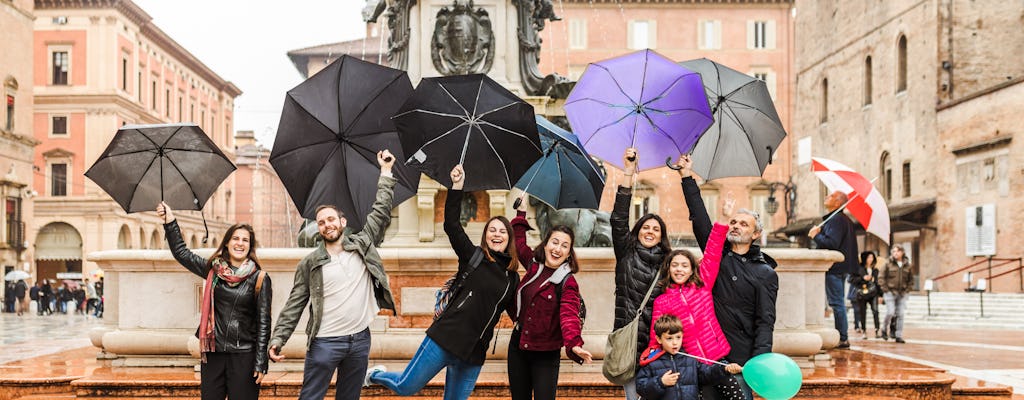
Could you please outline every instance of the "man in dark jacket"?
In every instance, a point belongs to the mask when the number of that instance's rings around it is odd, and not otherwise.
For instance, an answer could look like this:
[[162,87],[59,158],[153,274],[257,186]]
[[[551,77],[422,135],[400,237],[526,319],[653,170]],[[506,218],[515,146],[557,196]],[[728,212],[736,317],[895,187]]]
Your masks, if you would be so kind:
[[17,314],[20,317],[28,308],[28,300],[26,299],[26,295],[28,291],[28,287],[24,280],[20,280],[15,284],[14,295],[17,302],[16,308]]
[[[776,261],[762,251],[754,242],[760,238],[763,228],[759,214],[740,208],[730,220],[726,243],[724,247],[719,276],[712,290],[716,316],[732,349],[726,358],[730,362],[743,365],[752,357],[772,351],[774,326],[776,317],[776,301],[778,289],[778,277],[774,269],[777,265]],[[682,181],[682,188],[697,242],[703,252],[713,226],[693,175],[692,162],[689,155],[683,155],[677,164]],[[717,399],[717,393],[713,386],[702,386],[702,393],[705,399]],[[746,399],[753,399],[750,389],[740,375],[734,375],[742,386]]]
[[852,222],[843,212],[841,208],[848,200],[847,194],[836,190],[825,199],[824,205],[829,212],[823,217],[824,223],[809,230],[808,236],[814,241],[818,248],[840,251],[844,256],[844,260],[833,264],[827,272],[825,278],[825,284],[827,301],[833,312],[834,324],[840,335],[840,341],[837,348],[849,348],[848,335],[848,323],[844,295],[844,284],[849,274],[856,273],[859,266],[857,262],[858,248]]

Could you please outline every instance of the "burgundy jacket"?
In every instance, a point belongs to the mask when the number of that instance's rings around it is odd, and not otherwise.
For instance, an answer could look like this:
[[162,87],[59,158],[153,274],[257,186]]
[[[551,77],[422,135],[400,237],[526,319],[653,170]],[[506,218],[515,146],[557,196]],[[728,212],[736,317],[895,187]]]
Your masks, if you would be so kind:
[[[570,349],[584,344],[581,335],[582,326],[578,316],[581,300],[578,284],[572,274],[566,274],[569,265],[563,265],[564,271],[556,271],[549,280],[543,283],[541,288],[533,298],[529,299],[522,298],[522,290],[524,286],[537,278],[544,265],[534,260],[534,251],[526,244],[526,232],[531,229],[525,218],[525,212],[519,211],[516,218],[511,221],[518,256],[521,264],[528,267],[526,273],[519,282],[511,315],[518,319],[520,306],[524,312],[525,320],[515,321],[521,330],[519,349],[530,351],[551,351],[565,347],[566,355],[578,364],[584,361]],[[560,302],[558,301],[557,284],[565,279]]]

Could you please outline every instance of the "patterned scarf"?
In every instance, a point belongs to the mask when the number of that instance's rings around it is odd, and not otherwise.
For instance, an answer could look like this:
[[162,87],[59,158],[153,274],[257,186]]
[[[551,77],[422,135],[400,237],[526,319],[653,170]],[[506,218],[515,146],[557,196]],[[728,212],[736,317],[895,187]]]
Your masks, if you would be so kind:
[[211,268],[205,281],[201,309],[201,317],[199,330],[200,350],[202,354],[202,362],[206,363],[206,353],[215,351],[215,329],[213,291],[218,282],[223,281],[230,287],[236,287],[258,269],[252,259],[246,259],[238,269],[232,270],[229,263],[222,258],[218,257],[213,260]]

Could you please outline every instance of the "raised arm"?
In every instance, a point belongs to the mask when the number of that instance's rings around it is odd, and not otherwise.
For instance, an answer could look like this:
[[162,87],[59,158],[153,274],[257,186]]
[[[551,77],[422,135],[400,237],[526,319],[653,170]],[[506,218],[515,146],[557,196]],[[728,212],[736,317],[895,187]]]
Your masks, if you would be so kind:
[[201,257],[188,249],[182,237],[179,225],[178,225],[170,207],[161,201],[156,210],[157,215],[164,219],[164,224],[165,238],[173,256],[178,263],[194,274],[204,279],[207,277],[209,270],[207,260]]
[[[628,251],[627,247],[630,242],[629,235],[629,211],[632,195],[632,188],[625,186],[619,186],[617,190],[613,208],[610,218],[610,223],[612,234],[613,249],[617,259],[624,257]],[[636,165],[638,161],[638,156],[635,149],[631,148],[625,150],[623,158],[623,162],[625,166],[625,178],[627,182],[631,182],[636,169]]]
[[677,163],[680,168],[678,171],[681,177],[681,184],[685,202],[689,211],[692,226],[695,237],[702,251],[706,253],[707,241],[712,229],[712,223],[708,214],[698,185],[693,177],[692,166],[692,161],[689,155],[682,155]]
[[724,245],[728,229],[728,221],[731,219],[735,205],[735,200],[730,191],[724,199],[721,218],[726,223],[715,223],[709,236],[699,268],[701,278],[705,285],[705,289],[710,291],[715,285],[720,268]]
[[534,257],[533,250],[527,245],[526,234],[528,231],[533,229],[526,219],[526,212],[519,210],[515,218],[510,223],[512,225],[516,250],[520,265],[524,268],[528,268]]
[[379,245],[383,241],[385,232],[391,221],[391,212],[393,200],[394,188],[397,181],[393,176],[392,171],[392,167],[396,158],[387,150],[384,150],[377,153],[378,162],[381,167],[381,174],[378,181],[376,197],[366,221],[362,229],[357,235],[375,245]]
[[444,230],[448,237],[451,245],[460,260],[460,265],[468,263],[476,247],[470,240],[466,234],[464,229],[459,221],[461,212],[462,200],[464,194],[462,190],[464,183],[465,174],[461,165],[457,165],[452,170],[451,175],[453,184],[452,189],[448,191],[445,206],[445,216],[443,224]]

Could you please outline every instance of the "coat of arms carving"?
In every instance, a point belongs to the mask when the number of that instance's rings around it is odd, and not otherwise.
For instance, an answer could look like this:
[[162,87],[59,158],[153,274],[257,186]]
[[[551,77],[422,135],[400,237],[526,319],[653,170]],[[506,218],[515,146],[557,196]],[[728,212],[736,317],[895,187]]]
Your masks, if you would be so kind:
[[432,40],[431,58],[437,71],[446,76],[477,73],[486,74],[491,68],[493,63],[495,42],[491,22],[487,11],[482,8],[473,9],[473,0],[462,3],[455,0],[452,6],[442,8],[437,14]]

